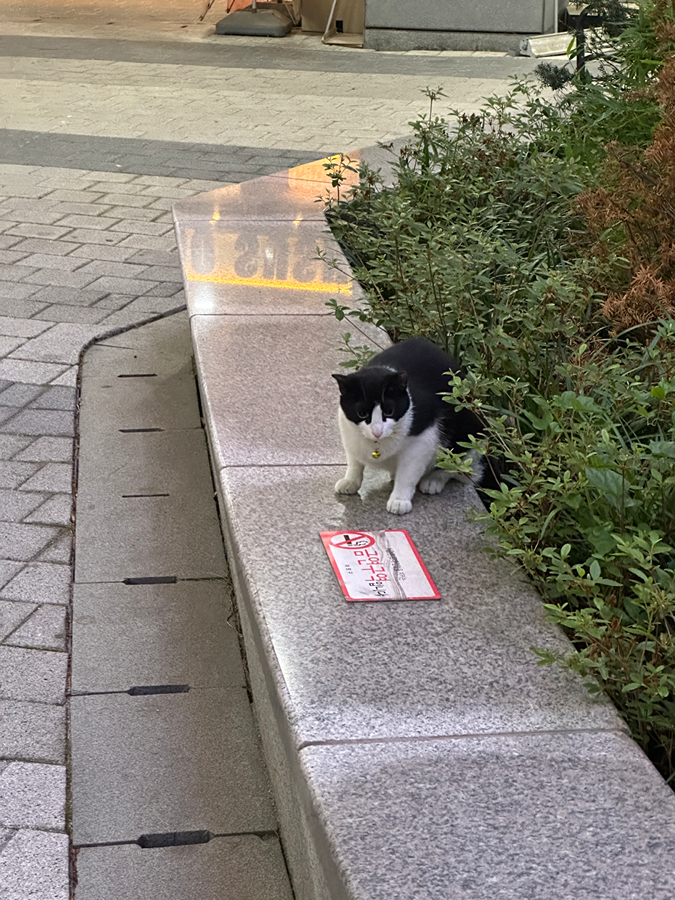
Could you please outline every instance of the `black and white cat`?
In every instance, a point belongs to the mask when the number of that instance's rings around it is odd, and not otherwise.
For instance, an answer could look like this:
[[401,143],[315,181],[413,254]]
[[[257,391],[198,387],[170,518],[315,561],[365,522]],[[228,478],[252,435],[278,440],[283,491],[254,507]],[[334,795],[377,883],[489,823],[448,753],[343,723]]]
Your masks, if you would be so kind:
[[[366,464],[387,470],[394,479],[394,487],[387,503],[388,512],[401,515],[410,512],[415,488],[426,494],[438,494],[455,474],[436,468],[437,452],[440,446],[461,452],[460,442],[466,442],[470,434],[480,434],[483,428],[477,417],[468,410],[457,411],[438,395],[448,391],[449,376],[444,373],[459,371],[455,360],[428,340],[413,338],[392,346],[374,357],[356,373],[333,375],[340,388],[339,428],[347,458],[347,473],[335,485],[336,493],[353,494],[360,489]],[[473,463],[472,482],[480,483],[486,462],[476,454]]]

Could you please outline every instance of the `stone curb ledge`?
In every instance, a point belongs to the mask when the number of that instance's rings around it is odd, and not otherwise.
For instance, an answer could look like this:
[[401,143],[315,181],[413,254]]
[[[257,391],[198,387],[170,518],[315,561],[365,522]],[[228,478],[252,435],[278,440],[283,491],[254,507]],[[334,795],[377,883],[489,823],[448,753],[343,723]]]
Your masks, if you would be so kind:
[[[438,497],[416,496],[412,514],[400,519],[385,512],[388,487],[372,474],[357,497],[336,496],[332,488],[345,464],[336,424],[337,393],[330,375],[339,366],[342,327],[324,306],[328,299],[358,300],[345,258],[327,229],[318,196],[330,189],[321,161],[198,196],[174,206],[197,369],[226,544],[236,588],[255,708],[278,807],[283,844],[297,900],[446,900],[512,900],[670,900],[675,894],[675,796],[629,736],[611,704],[591,698],[575,674],[538,666],[531,646],[565,649],[565,636],[544,621],[540,599],[509,565],[486,554],[480,530],[466,515],[479,502],[471,486],[451,485]],[[407,528],[441,593],[441,601],[393,603],[345,603],[319,539],[320,530]],[[380,150],[360,155],[373,167],[384,162]],[[339,264],[337,270],[318,258],[316,247]]]

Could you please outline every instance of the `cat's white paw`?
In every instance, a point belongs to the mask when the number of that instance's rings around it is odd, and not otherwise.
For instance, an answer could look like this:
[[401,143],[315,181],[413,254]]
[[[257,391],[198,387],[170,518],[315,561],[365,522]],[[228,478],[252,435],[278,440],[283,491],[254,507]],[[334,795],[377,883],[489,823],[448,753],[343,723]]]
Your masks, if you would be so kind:
[[436,469],[421,479],[419,485],[419,489],[421,493],[432,495],[441,493],[449,478],[450,473]]
[[387,511],[397,515],[402,515],[411,512],[412,508],[412,502],[409,500],[403,500],[390,497],[387,503]]
[[335,492],[341,494],[353,494],[357,493],[361,485],[361,483],[345,477],[337,481],[335,485]]

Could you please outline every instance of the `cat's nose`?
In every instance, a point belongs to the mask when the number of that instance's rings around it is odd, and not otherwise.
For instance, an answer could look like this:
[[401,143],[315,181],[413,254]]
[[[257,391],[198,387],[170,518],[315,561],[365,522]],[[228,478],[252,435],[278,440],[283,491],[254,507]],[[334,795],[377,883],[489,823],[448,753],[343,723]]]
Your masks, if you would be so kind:
[[383,425],[371,425],[371,429],[372,433],[375,438],[380,438],[383,433]]

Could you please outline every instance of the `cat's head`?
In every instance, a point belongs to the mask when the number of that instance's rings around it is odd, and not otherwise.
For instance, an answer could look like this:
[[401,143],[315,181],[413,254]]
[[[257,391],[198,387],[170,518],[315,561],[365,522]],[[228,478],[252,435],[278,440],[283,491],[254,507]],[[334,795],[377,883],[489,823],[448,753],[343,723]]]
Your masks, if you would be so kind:
[[368,440],[380,440],[389,436],[396,431],[397,425],[410,407],[410,399],[407,389],[408,375],[403,371],[397,371],[381,366],[367,366],[359,371],[347,375],[333,374],[340,388],[340,406],[347,419],[356,425]]

